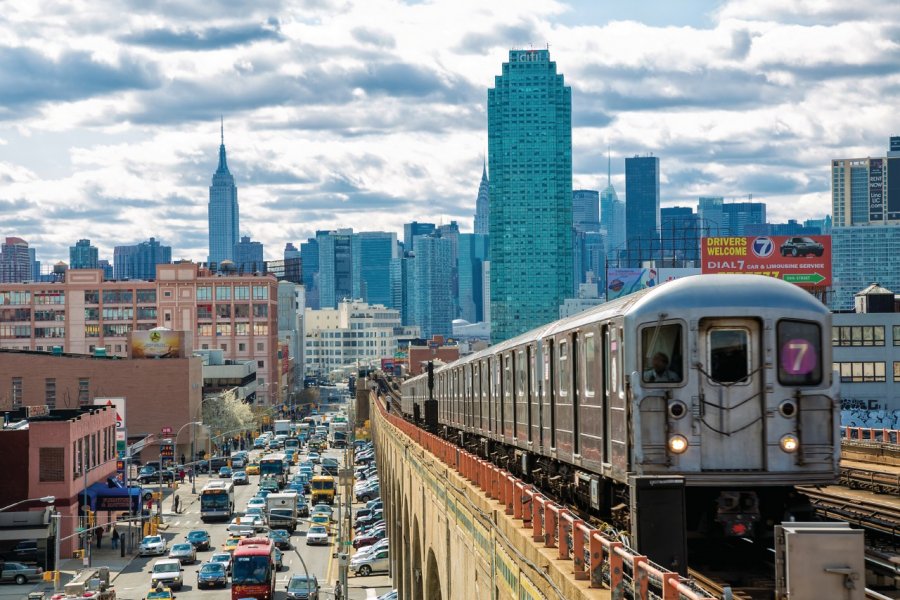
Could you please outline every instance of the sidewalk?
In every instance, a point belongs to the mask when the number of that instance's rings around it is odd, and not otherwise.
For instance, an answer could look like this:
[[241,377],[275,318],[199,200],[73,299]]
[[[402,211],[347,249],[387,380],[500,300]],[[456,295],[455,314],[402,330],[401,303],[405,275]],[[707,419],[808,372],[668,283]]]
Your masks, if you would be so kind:
[[[101,548],[97,548],[96,543],[92,539],[90,564],[94,569],[103,566],[110,568],[110,576],[111,582],[137,558],[137,547],[143,536],[138,527],[135,527],[133,548],[127,548],[123,556],[122,546],[126,541],[128,527],[119,526],[121,538],[119,548],[113,549],[112,545],[111,534],[104,532]],[[171,487],[163,487],[163,499],[162,503],[163,523],[160,527],[160,534],[165,536],[168,526],[167,521],[175,515],[173,503],[175,493],[179,496],[181,512],[199,500],[199,491],[202,487],[198,478],[197,495],[191,494],[191,484],[187,481],[183,484],[179,484],[178,489],[173,491]],[[86,567],[83,558],[60,557],[59,565],[60,571],[60,589]],[[53,582],[39,582],[33,587],[32,591],[42,590],[48,592],[53,590]],[[154,506],[153,514],[157,514]]]

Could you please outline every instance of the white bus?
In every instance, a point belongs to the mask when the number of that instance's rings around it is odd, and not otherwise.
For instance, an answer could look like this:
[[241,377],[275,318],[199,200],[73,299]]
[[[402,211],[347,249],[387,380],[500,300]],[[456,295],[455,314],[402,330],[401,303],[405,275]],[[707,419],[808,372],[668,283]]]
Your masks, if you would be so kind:
[[201,518],[204,522],[213,519],[219,519],[230,520],[234,512],[234,484],[229,480],[215,480],[210,482],[201,490],[200,499],[200,508]]

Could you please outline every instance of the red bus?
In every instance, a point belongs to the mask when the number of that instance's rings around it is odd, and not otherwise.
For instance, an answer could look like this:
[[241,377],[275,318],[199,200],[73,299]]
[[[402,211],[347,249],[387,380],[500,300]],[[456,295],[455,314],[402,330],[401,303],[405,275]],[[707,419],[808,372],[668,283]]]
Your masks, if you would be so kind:
[[251,598],[258,600],[273,600],[275,594],[276,576],[274,552],[274,544],[266,538],[250,538],[241,540],[234,552],[232,560],[232,575],[231,596],[232,600]]

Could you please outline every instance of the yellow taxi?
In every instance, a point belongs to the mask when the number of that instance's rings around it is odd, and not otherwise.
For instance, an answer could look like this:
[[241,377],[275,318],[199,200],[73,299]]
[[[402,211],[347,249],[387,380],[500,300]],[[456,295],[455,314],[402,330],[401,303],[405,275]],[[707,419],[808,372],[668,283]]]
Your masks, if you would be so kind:
[[293,462],[294,464],[298,464],[300,461],[300,454],[301,453],[297,452],[293,454]]
[[157,587],[150,589],[144,596],[144,600],[173,600],[175,596],[170,588],[164,586],[160,583]]
[[239,544],[242,538],[238,537],[230,537],[223,543],[222,550],[225,552],[233,553]]
[[309,520],[314,524],[319,525],[323,525],[326,529],[330,531],[331,519],[328,514],[322,513],[313,513]]
[[247,475],[259,475],[260,471],[259,462],[253,462],[246,466],[245,471]]

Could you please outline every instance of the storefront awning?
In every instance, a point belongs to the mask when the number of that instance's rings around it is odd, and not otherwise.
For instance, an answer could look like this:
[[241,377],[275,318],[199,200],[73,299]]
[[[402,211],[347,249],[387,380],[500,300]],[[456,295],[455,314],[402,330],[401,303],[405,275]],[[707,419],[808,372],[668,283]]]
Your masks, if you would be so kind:
[[51,536],[51,529],[50,525],[46,525],[39,527],[13,528],[4,528],[0,529],[0,541],[22,540],[29,539],[45,539]]
[[141,488],[137,487],[126,488],[120,487],[109,487],[108,483],[98,482],[93,484],[86,489],[78,492],[79,504],[84,506],[85,500],[91,511],[129,511],[136,512],[140,510],[141,504]]

